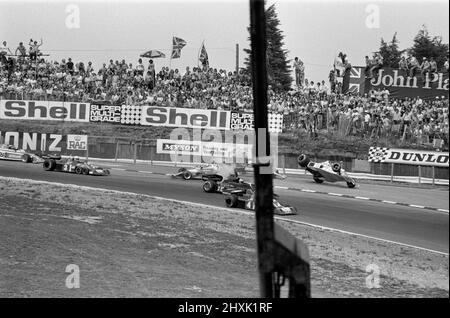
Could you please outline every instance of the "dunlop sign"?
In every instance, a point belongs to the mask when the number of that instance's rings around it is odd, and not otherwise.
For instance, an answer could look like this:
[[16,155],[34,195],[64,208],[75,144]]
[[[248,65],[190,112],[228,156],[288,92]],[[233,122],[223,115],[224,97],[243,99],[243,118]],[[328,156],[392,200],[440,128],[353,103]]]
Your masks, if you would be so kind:
[[449,152],[422,151],[406,149],[385,148],[379,147],[370,147],[368,162],[374,162],[395,163],[406,164],[428,166],[449,167]]

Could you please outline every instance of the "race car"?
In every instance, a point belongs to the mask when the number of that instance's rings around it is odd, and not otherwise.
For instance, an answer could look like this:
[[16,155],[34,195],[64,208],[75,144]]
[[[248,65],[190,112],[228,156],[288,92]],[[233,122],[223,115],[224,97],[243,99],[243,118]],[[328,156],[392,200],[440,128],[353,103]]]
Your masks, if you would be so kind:
[[185,180],[189,180],[193,178],[200,178],[204,175],[215,174],[217,171],[217,165],[212,164],[210,165],[198,165],[192,168],[187,168],[183,167],[179,168],[179,169],[177,173],[170,175],[173,177],[181,177]]
[[77,158],[70,158],[66,159],[62,159],[58,160],[52,159],[46,159],[43,164],[43,169],[47,171],[54,171],[71,173],[87,175],[101,176],[105,176],[110,175],[109,169],[102,168],[89,163],[86,161],[82,161]]
[[327,161],[319,163],[312,162],[306,155],[303,154],[298,157],[298,163],[300,167],[304,168],[313,175],[313,180],[317,183],[323,183],[324,181],[333,182],[346,182],[349,188],[354,188],[356,185],[356,181],[347,174],[340,163]]
[[[204,192],[213,193],[215,192],[224,194],[226,206],[231,208],[238,207],[250,210],[255,210],[255,187],[253,183],[246,182],[239,178],[229,178],[224,180],[222,176],[216,175],[203,176],[204,181],[203,188]],[[280,203],[276,194],[274,194],[273,205],[274,213],[280,215],[293,215],[298,213],[295,207],[287,206]]]
[[24,151],[26,150],[16,148],[12,145],[2,144],[0,146],[0,159],[7,160],[21,161],[25,163],[43,163],[47,159],[53,158],[54,159],[60,159],[60,156],[56,155],[46,154],[39,152],[35,154]]
[[[236,207],[245,209],[250,210],[255,210],[255,189],[253,184],[247,183],[244,182],[242,187],[230,188],[225,188],[221,191],[225,196],[225,203],[227,207],[232,208]],[[281,215],[294,215],[298,214],[296,208],[291,206],[287,206],[280,203],[276,194],[274,194],[273,201],[273,208],[274,214]]]

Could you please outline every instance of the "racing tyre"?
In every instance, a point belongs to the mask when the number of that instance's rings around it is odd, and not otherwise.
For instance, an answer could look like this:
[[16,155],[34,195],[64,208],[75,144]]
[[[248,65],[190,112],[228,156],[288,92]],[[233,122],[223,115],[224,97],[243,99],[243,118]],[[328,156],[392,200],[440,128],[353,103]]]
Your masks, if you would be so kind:
[[32,161],[32,159],[30,155],[26,154],[25,153],[22,157],[22,162],[27,163],[31,163]]
[[52,159],[46,159],[43,164],[43,167],[45,171],[51,171],[55,170],[56,166],[56,161]]
[[82,168],[82,174],[85,175],[89,175],[89,169],[87,168]]
[[306,155],[302,154],[298,157],[298,162],[299,166],[305,168],[303,167],[307,167],[310,161],[310,160]]
[[320,184],[324,182],[324,180],[320,178],[316,177],[313,178],[313,179],[315,182]]
[[188,180],[192,179],[192,173],[189,171],[185,171],[182,175],[183,179]]
[[352,182],[347,182],[348,189],[349,188],[353,188],[357,185],[356,184],[353,180]]
[[341,168],[341,165],[338,163],[334,163],[332,166],[332,170],[337,173],[340,172]]
[[211,180],[204,182],[204,183],[202,187],[205,192],[210,193],[211,193],[215,192],[217,187],[216,182],[215,182]]
[[74,170],[76,174],[81,174],[85,171],[84,170],[83,168],[78,166],[79,167],[75,167],[75,170]]
[[231,195],[226,196],[225,201],[227,207],[232,208],[237,207],[238,203],[238,199],[237,195],[233,194]]

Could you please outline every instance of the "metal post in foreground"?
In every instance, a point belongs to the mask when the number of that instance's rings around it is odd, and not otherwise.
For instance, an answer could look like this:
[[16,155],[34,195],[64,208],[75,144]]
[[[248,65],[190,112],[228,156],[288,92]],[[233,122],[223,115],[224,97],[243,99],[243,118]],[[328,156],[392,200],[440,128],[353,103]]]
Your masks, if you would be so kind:
[[[274,236],[273,206],[272,202],[273,198],[273,182],[271,174],[260,174],[261,167],[258,163],[258,157],[265,157],[267,154],[260,154],[260,148],[265,148],[266,153],[270,150],[270,145],[267,127],[267,83],[266,60],[266,29],[264,6],[264,1],[260,0],[250,0],[251,43],[252,54],[251,52],[253,90],[255,136],[256,148],[256,157],[254,168],[254,173],[256,192],[255,204],[256,216],[257,245],[260,288],[261,298],[272,298],[274,293],[272,281],[273,280],[274,260],[273,254]],[[265,145],[260,145],[260,140],[265,141]]]
[[432,184],[434,187],[435,183],[435,166],[433,166],[431,167],[432,171]]
[[116,163],[118,159],[119,147],[119,141],[120,140],[116,139],[116,143],[115,156],[115,161]]
[[394,163],[391,163],[391,177],[390,181],[392,184],[394,177]]
[[309,253],[306,245],[279,225],[274,223],[273,212],[273,168],[271,161],[275,157],[271,155],[268,127],[267,90],[266,54],[266,28],[264,6],[264,0],[250,0],[251,61],[253,90],[255,141],[254,149],[256,157],[254,161],[255,203],[257,247],[260,290],[261,297],[266,298],[280,297],[280,291],[286,278],[289,282],[289,298],[310,297],[310,278]]
[[421,185],[421,181],[422,173],[421,165],[419,165],[418,168],[418,181],[419,185]]
[[89,159],[89,137],[87,137],[86,150],[86,161],[90,160]]

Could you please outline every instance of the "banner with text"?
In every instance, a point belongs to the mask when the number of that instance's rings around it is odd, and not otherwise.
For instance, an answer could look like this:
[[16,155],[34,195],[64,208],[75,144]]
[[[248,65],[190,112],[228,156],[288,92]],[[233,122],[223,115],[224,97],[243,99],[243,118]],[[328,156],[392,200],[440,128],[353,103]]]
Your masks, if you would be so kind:
[[90,110],[90,103],[65,102],[43,101],[6,100],[0,100],[0,119],[23,120],[43,120],[56,121],[79,122],[89,122]]
[[[419,97],[423,99],[440,98],[444,97],[448,99],[449,89],[449,77],[448,73],[428,73],[423,77],[419,72],[413,77],[409,77],[405,71],[397,69],[383,68],[378,71],[378,74],[371,79],[365,78],[364,92],[367,93],[371,90],[386,89],[390,92],[390,97],[399,98],[404,98],[406,97],[415,98]],[[365,76],[365,72],[361,71],[358,73],[360,78],[351,78],[356,83],[361,83],[361,77]]]
[[251,144],[244,144],[222,143],[208,142],[183,140],[157,139],[157,153],[162,154],[191,155],[201,156],[205,158],[251,158],[253,148]]
[[87,135],[70,135],[64,136],[60,134],[42,133],[33,132],[33,133],[10,131],[0,131],[0,144],[12,145],[19,149],[23,149],[27,151],[60,152],[66,150],[86,150],[87,144]]
[[121,124],[122,106],[101,105],[95,104],[91,104],[90,109],[90,119],[89,117],[90,122],[97,122],[112,123]]
[[[231,119],[230,126],[231,130],[254,130],[254,114],[249,112],[239,112],[231,111]],[[283,115],[276,113],[268,113],[268,124],[270,133],[281,133],[283,128]]]
[[179,108],[152,106],[142,106],[142,114],[141,125],[148,126],[178,127],[226,130],[230,129],[230,111],[199,109]]
[[430,166],[449,167],[449,153],[447,152],[424,151],[405,149],[386,148],[380,147],[370,147],[369,152],[369,157],[367,161],[372,162],[395,163],[417,165]]

